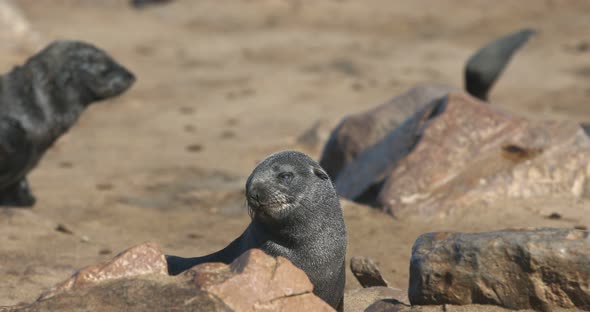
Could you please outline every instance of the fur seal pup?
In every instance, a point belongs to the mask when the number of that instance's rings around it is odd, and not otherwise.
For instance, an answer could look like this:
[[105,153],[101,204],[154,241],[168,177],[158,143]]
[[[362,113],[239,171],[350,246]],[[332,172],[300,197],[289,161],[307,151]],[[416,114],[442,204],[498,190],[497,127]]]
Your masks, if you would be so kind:
[[134,75],[115,61],[105,52],[90,44],[77,41],[56,41],[31,58],[22,66],[17,66],[10,72],[0,77],[0,205],[25,207],[34,205],[35,199],[28,186],[26,175],[34,168],[48,148],[73,125],[89,104],[119,95],[129,88],[135,81]]
[[338,196],[329,177],[319,164],[303,153],[295,151],[284,151],[271,155],[259,164],[248,178],[246,185],[246,194],[248,207],[252,221],[243,233],[225,248],[210,255],[192,258],[183,258],[175,256],[167,256],[169,274],[175,275],[198,264],[208,262],[217,262],[230,263],[245,251],[257,247],[273,257],[282,256],[289,259],[293,264],[305,271],[314,286],[314,293],[336,309],[341,309],[345,282],[346,231]]

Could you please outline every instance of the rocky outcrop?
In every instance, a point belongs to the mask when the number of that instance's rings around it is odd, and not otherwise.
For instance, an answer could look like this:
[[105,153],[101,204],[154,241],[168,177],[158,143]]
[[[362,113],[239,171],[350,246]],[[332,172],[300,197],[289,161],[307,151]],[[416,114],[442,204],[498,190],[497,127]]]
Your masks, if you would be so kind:
[[413,305],[470,304],[490,304],[512,309],[530,309],[548,311],[554,308],[573,308],[590,310],[590,231],[555,229],[538,229],[536,230],[508,230],[484,233],[448,233],[444,232],[424,234],[418,238],[414,245],[411,256],[409,299]]
[[411,215],[440,216],[450,213],[452,208],[469,206],[475,203],[490,203],[499,198],[518,199],[545,196],[564,196],[574,198],[588,197],[590,193],[590,139],[577,123],[564,121],[540,121],[530,120],[503,112],[464,93],[451,93],[444,99],[430,104],[415,114],[377,144],[365,150],[349,165],[344,169],[335,182],[338,191],[342,196],[371,203],[397,216]]
[[107,262],[102,264],[89,266],[80,270],[68,279],[56,285],[40,296],[39,300],[45,300],[60,294],[74,290],[89,288],[106,281],[151,274],[158,274],[167,275],[167,266],[165,257],[158,245],[151,243],[145,243],[126,250]]
[[0,308],[3,311],[170,311],[334,311],[329,305],[313,294],[313,286],[305,273],[283,257],[274,258],[257,249],[249,250],[229,265],[218,263],[207,263],[196,266],[178,276],[168,276],[165,256],[156,244],[147,243],[126,250],[110,261],[82,269],[70,278],[55,286],[30,305]]

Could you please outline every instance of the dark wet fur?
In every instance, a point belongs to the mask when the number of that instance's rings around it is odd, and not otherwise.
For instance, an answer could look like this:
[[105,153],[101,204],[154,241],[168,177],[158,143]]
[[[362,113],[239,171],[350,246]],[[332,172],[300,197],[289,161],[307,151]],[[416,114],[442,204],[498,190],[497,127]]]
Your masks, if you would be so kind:
[[[252,248],[258,248],[270,255],[285,257],[298,267],[306,272],[314,286],[314,293],[335,308],[342,310],[342,305],[345,276],[346,232],[338,197],[327,174],[316,162],[303,153],[291,151],[287,151],[271,155],[256,167],[246,183],[246,196],[252,221],[244,232],[224,249],[206,256],[191,258],[184,258],[167,255],[169,274],[176,275],[198,264],[209,262],[221,262],[229,264],[244,252]],[[280,177],[285,172],[293,173],[293,178],[288,181]],[[281,203],[292,203],[292,207],[277,211]]]
[[36,202],[28,186],[26,175],[34,168],[48,148],[73,125],[89,104],[119,95],[129,88],[135,80],[134,75],[113,60],[107,53],[89,44],[76,41],[56,41],[29,59],[24,65],[18,66],[0,78],[0,205],[28,207]]
[[487,101],[489,92],[510,61],[515,52],[525,44],[536,31],[529,28],[504,36],[489,43],[483,47],[471,56],[466,64],[464,77],[465,81],[465,88],[468,93],[482,100]]

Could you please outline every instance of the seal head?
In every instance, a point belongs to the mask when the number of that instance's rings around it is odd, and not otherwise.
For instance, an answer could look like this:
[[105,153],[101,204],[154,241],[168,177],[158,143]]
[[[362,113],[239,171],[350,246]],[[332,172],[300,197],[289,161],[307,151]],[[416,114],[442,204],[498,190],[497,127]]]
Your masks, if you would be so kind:
[[283,224],[287,222],[297,222],[298,219],[302,219],[304,214],[313,212],[308,210],[310,204],[307,199],[315,196],[309,196],[317,189],[325,189],[325,187],[318,188],[318,184],[331,184],[329,177],[318,164],[303,153],[292,151],[287,151],[271,155],[256,167],[248,179],[246,185],[246,194],[249,211],[252,218],[263,223],[276,224]]

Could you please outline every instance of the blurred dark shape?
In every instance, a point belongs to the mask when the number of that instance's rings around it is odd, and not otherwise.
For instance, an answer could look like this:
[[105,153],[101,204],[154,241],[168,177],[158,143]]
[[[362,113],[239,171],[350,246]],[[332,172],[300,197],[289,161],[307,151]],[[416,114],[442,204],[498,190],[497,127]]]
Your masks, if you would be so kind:
[[482,100],[487,101],[489,91],[503,71],[516,51],[527,42],[530,37],[536,33],[535,30],[527,28],[500,38],[493,41],[482,48],[470,57],[465,68],[465,88],[468,93]]
[[27,183],[26,176],[37,164],[47,149],[74,124],[86,107],[92,103],[119,95],[128,89],[135,81],[134,75],[115,61],[105,52],[90,44],[76,41],[56,41],[29,59],[23,66],[17,66],[10,72],[0,77],[0,205],[5,206],[30,207],[35,204],[35,198],[32,194]]
[[172,2],[172,0],[131,0],[130,3],[133,7],[137,8],[141,8],[140,9],[150,5],[164,4],[167,3]]

